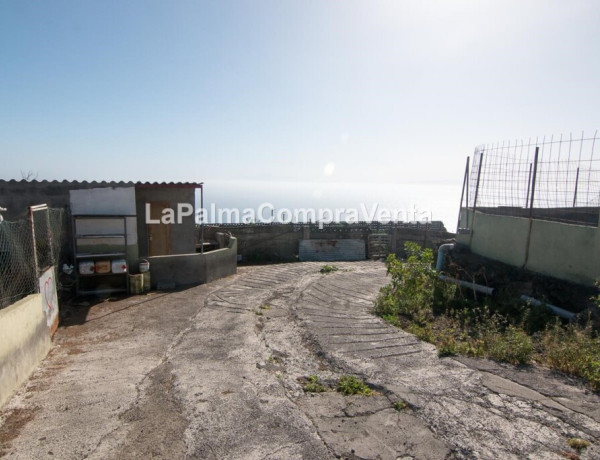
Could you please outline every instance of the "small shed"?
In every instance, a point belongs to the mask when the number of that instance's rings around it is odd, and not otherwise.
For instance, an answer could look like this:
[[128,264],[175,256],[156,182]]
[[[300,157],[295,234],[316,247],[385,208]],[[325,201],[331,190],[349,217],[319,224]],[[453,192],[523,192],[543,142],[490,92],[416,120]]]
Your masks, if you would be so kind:
[[[203,246],[198,235],[196,201],[197,191],[202,196],[203,184],[196,182],[113,182],[0,180],[0,196],[3,205],[8,210],[2,214],[9,220],[25,218],[28,206],[45,203],[52,208],[68,208],[73,216],[86,216],[82,234],[85,238],[84,244],[103,244],[103,253],[123,253],[130,271],[136,272],[142,259],[150,262],[153,286],[178,286],[202,283],[235,273],[237,264],[237,239],[224,235],[219,239],[220,243],[216,250],[202,254]],[[97,242],[93,239],[98,236],[102,237]]]

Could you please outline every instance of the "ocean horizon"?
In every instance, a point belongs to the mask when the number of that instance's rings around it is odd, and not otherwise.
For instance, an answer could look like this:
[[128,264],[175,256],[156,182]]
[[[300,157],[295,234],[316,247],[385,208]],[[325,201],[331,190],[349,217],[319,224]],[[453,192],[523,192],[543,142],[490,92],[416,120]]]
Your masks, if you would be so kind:
[[[423,182],[391,184],[354,183],[269,182],[255,181],[213,181],[204,184],[204,208],[207,213],[206,223],[238,223],[243,221],[244,210],[248,216],[253,213],[254,217],[251,221],[258,222],[272,219],[276,222],[304,222],[293,217],[304,217],[307,210],[314,210],[318,218],[320,211],[325,219],[336,221],[387,221],[391,220],[404,222],[425,221],[442,221],[447,231],[455,233],[457,221],[462,184],[447,182]],[[200,199],[197,195],[196,205],[200,208]]]

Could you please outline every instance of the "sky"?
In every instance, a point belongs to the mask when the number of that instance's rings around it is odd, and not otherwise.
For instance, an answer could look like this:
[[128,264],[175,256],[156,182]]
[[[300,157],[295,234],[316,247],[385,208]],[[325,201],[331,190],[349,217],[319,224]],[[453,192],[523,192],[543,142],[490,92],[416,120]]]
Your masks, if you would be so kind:
[[351,205],[365,196],[393,207],[417,205],[450,222],[458,209],[466,157],[480,144],[564,133],[594,132],[600,125],[600,4],[597,0],[397,1],[258,0],[248,1],[0,1],[0,179],[20,179],[26,175],[42,180],[204,181],[207,199],[219,206],[254,206],[268,199],[278,207]]

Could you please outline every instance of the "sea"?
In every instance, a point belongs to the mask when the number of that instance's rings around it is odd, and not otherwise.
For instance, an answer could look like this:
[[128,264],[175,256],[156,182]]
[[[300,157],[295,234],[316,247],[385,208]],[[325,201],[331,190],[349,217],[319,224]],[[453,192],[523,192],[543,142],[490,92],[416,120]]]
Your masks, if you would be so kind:
[[[361,221],[396,221],[409,222],[442,221],[447,231],[455,232],[457,223],[462,187],[462,183],[449,182],[403,183],[394,184],[386,183],[336,183],[257,181],[216,181],[204,183],[203,203],[205,211],[206,223],[274,222]],[[201,208],[199,193],[196,199],[197,208]]]

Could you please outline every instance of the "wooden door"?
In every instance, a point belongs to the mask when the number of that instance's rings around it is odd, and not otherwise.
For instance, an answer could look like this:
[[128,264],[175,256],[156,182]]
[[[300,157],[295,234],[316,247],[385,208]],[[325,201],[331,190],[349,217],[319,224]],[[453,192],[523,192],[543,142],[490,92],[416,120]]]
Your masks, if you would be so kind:
[[[170,224],[165,224],[162,223],[158,224],[147,224],[148,248],[148,256],[170,255]],[[150,218],[153,220],[159,220],[163,217],[162,210],[169,207],[169,203],[165,202],[150,202]]]

